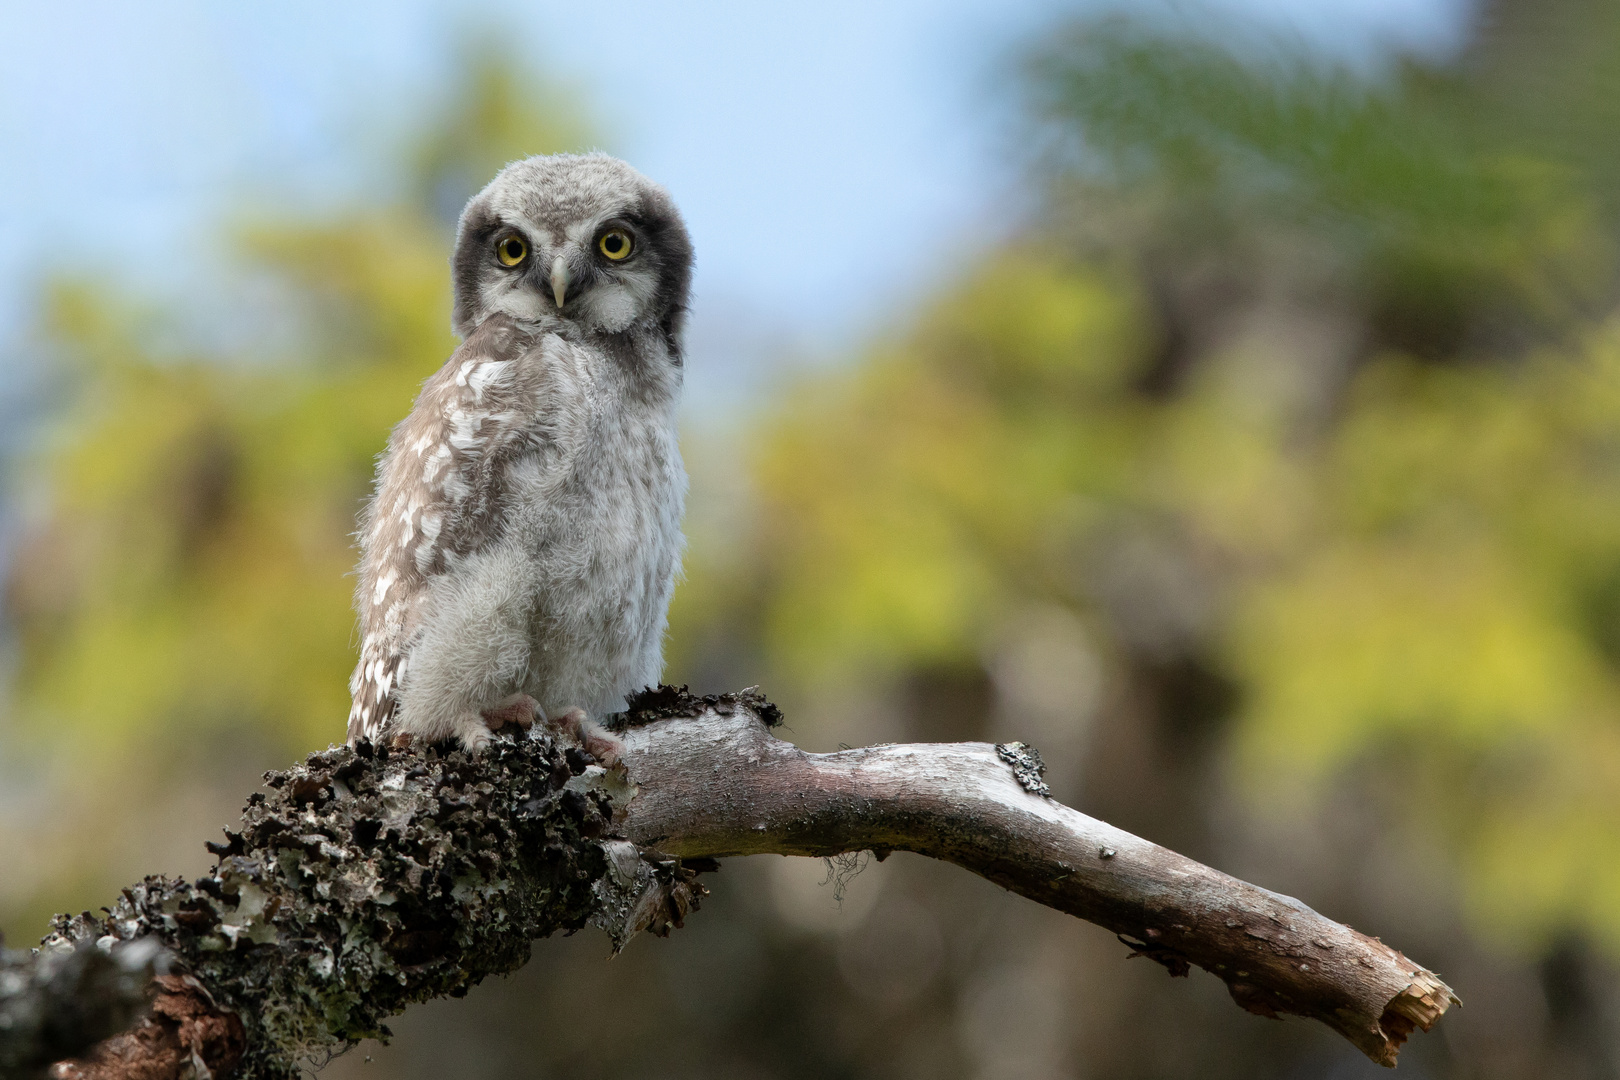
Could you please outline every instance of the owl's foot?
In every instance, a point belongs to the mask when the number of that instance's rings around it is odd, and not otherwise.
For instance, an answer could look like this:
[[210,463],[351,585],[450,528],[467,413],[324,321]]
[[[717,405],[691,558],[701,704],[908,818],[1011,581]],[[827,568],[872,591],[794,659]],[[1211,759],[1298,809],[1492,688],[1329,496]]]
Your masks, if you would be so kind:
[[493,729],[482,722],[482,716],[468,717],[468,721],[460,725],[456,739],[468,753],[476,755],[486,749],[493,740]]
[[543,715],[539,703],[527,694],[518,694],[510,697],[498,705],[482,711],[480,715],[490,731],[496,731],[510,723],[526,730],[539,718]]
[[620,763],[624,747],[621,741],[604,729],[590,721],[585,710],[575,707],[566,710],[553,717],[545,718],[546,726],[563,738],[581,747],[603,765],[611,769]]
[[452,735],[466,751],[476,754],[484,750],[491,742],[495,733],[510,724],[521,729],[529,729],[540,714],[539,706],[530,696],[514,695],[487,709],[463,714],[451,725]]

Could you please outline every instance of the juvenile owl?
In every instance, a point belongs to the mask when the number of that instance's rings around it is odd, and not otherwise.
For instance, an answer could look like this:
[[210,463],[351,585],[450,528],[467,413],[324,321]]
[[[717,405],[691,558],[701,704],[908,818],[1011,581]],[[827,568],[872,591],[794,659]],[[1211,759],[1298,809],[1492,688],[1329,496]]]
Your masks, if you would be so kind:
[[676,405],[682,382],[682,334],[692,263],[690,238],[667,193],[621,161],[602,154],[535,157],[509,165],[465,206],[453,255],[453,329],[464,340],[444,367],[426,381],[410,415],[391,434],[362,525],[357,605],[361,631],[360,659],[352,678],[348,741],[404,736],[431,741],[451,738],[476,751],[503,722],[565,717],[598,717],[624,708],[626,694],[659,681],[667,610],[682,547],[681,522],[687,482],[676,439]]

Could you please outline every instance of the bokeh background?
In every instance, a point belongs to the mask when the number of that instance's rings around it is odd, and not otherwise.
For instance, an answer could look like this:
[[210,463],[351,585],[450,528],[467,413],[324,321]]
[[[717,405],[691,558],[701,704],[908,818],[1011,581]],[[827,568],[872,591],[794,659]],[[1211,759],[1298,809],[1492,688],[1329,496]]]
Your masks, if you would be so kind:
[[[814,750],[892,740],[1027,739],[1043,749],[1062,800],[1384,937],[1444,975],[1468,1002],[1402,1055],[1411,1078],[1620,1077],[1620,9],[1610,0],[1235,0],[1203,7],[997,0],[800,6],[293,4],[271,11],[167,0],[145,5],[15,5],[0,13],[0,398],[5,685],[0,718],[0,925],[14,947],[146,872],[194,873],[261,773],[342,737],[353,645],[350,533],[387,431],[449,351],[447,256],[455,211],[502,162],[529,153],[605,147],[666,183],[687,212],[700,254],[684,441],[693,478],[687,575],[674,604],[668,678],[707,692],[761,683],[787,712],[789,737]],[[1379,1072],[1323,1027],[1248,1016],[1206,974],[1173,981],[1101,931],[904,853],[881,864],[765,858],[727,862],[704,909],[668,941],[641,939],[611,963],[599,934],[539,942],[522,973],[401,1016],[391,1046],[366,1045],[326,1066],[338,1078],[1354,1078]]]

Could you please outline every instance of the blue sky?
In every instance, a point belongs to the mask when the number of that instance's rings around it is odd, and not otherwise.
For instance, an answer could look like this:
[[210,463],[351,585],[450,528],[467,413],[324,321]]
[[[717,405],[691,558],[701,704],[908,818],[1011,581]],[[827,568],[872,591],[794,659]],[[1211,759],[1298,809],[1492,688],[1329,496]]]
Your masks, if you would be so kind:
[[[0,0],[0,339],[26,325],[41,265],[108,274],[156,296],[208,265],[212,226],[247,198],[318,201],[350,197],[366,183],[366,160],[384,145],[371,125],[426,103],[448,68],[456,40],[470,30],[495,28],[592,103],[609,134],[606,145],[670,188],[689,219],[699,250],[694,334],[716,352],[767,340],[827,351],[858,337],[934,282],[951,276],[957,261],[1016,217],[1016,169],[996,102],[1008,54],[1063,14],[1103,6],[1038,0],[663,4],[642,0],[484,5],[408,0],[247,5],[178,0],[130,3]],[[1216,4],[1350,57],[1370,56],[1385,44],[1443,50],[1458,34],[1467,0],[1221,0]]]

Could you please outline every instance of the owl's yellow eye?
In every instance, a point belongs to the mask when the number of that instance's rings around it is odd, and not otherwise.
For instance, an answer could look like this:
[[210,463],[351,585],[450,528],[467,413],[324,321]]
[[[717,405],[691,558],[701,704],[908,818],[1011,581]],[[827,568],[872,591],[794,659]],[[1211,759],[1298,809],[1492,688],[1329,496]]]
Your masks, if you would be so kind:
[[602,235],[598,242],[598,248],[604,256],[613,261],[620,261],[630,256],[633,246],[630,234],[624,230],[615,228],[609,230]]
[[496,248],[497,259],[505,266],[510,267],[515,266],[522,262],[528,253],[527,246],[521,238],[516,236],[508,236],[497,243]]

